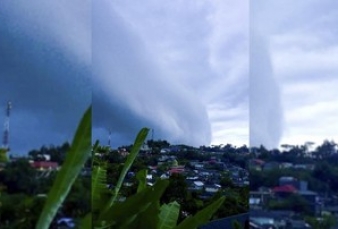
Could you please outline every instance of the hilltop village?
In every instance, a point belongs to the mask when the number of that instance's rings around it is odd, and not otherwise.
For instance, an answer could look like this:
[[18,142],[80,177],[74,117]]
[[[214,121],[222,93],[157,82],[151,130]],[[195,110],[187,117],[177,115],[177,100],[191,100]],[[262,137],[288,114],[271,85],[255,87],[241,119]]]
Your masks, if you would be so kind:
[[[127,175],[123,183],[119,201],[123,201],[137,191],[137,184],[136,174],[141,170],[147,170],[147,186],[152,186],[160,179],[169,179],[171,183],[161,199],[163,203],[177,200],[182,206],[179,222],[206,206],[217,196],[226,196],[226,201],[212,218],[210,223],[199,228],[224,228],[224,225],[233,225],[237,221],[245,228],[276,228],[280,229],[299,228],[324,228],[331,229],[336,228],[338,210],[338,170],[335,164],[338,160],[337,145],[333,142],[325,141],[315,149],[309,149],[306,145],[294,146],[286,146],[281,150],[275,149],[271,150],[261,147],[248,148],[244,145],[240,147],[230,145],[208,146],[195,147],[184,145],[170,145],[166,140],[148,141],[143,144],[139,153]],[[0,175],[1,198],[0,219],[1,225],[12,225],[24,217],[28,218],[33,225],[50,187],[65,158],[70,144],[66,143],[58,147],[52,146],[30,151],[26,157],[10,156],[7,161],[2,161]],[[54,221],[54,225],[62,225],[66,228],[72,228],[83,215],[90,210],[90,189],[92,171],[90,159],[83,168],[81,174]],[[114,149],[109,146],[101,146],[96,151],[95,156],[107,162],[107,190],[114,188],[124,163],[133,145],[119,147]],[[21,199],[27,199],[26,204],[21,203]]]

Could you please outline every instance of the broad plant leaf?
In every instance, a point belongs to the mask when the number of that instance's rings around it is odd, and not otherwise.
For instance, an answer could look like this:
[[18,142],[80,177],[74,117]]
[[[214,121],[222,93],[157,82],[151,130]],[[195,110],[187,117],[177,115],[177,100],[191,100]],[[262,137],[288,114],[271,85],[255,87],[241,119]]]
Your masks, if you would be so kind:
[[225,199],[225,197],[222,197],[220,198],[209,205],[195,214],[194,216],[190,216],[188,217],[178,225],[175,229],[187,229],[187,228],[191,229],[195,229],[205,223],[209,221],[212,216],[219,208],[223,203]]
[[148,170],[144,169],[140,171],[136,174],[137,181],[138,179],[139,185],[138,183],[137,193],[143,190],[147,187],[146,176],[147,178],[147,171]]
[[177,225],[177,221],[179,216],[180,206],[180,204],[175,201],[168,204],[163,204],[160,209],[159,220],[160,218],[159,222],[158,229],[172,229]]
[[[160,199],[169,184],[169,180],[160,180],[155,183],[155,185],[151,187],[147,187],[143,190],[136,194],[127,198],[124,202],[117,202],[107,211],[100,217],[99,222],[105,221],[110,225],[115,227],[113,228],[118,228],[123,225],[129,224],[138,217],[142,212],[147,210],[149,206],[153,203],[159,202]],[[125,222],[130,221],[129,223]]]
[[101,198],[103,194],[105,194],[107,190],[107,186],[106,182],[107,178],[107,171],[105,167],[103,166],[96,166],[93,168],[92,177],[92,184],[91,188],[92,194],[92,210],[94,211],[98,209],[102,206],[101,203],[102,198]]
[[82,219],[81,223],[81,227],[79,228],[84,229],[92,229],[92,215],[93,214],[89,213]]
[[148,134],[149,130],[148,128],[142,128],[138,134],[134,142],[133,146],[129,155],[128,156],[121,173],[116,186],[114,190],[112,198],[109,200],[103,211],[103,212],[108,210],[113,204],[118,196],[121,187],[126,175],[133,163]]
[[139,213],[136,216],[131,222],[129,222],[120,227],[120,229],[140,228],[154,229],[158,229],[159,218],[160,206],[159,201],[155,201],[149,205],[146,210]]
[[70,148],[66,155],[65,161],[57,175],[52,187],[49,193],[45,204],[35,229],[48,229],[60,206],[67,196],[73,184],[91,153],[91,119],[92,107],[90,106],[86,111],[83,116],[77,129]]

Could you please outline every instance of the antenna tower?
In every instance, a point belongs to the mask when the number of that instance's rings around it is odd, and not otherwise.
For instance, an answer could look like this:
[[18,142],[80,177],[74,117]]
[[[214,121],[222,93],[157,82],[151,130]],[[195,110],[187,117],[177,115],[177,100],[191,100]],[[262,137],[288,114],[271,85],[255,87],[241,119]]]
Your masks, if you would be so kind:
[[154,153],[154,129],[153,128],[151,129],[152,133],[152,142],[151,153]]
[[9,152],[9,125],[10,117],[10,113],[12,106],[11,102],[9,101],[8,100],[6,111],[6,115],[4,124],[4,128],[3,143],[3,148],[8,150]]
[[108,132],[109,132],[108,139],[108,145],[111,149],[111,129],[109,129]]

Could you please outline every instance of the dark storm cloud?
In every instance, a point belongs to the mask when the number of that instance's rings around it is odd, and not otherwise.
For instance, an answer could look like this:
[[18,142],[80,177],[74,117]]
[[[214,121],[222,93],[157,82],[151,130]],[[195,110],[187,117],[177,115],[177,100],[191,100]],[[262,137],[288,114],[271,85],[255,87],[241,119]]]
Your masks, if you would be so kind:
[[[59,144],[67,140],[71,140],[73,133],[80,118],[85,109],[89,106],[91,97],[89,77],[90,68],[90,31],[83,23],[88,23],[90,5],[82,4],[82,8],[70,3],[63,1],[48,3],[41,1],[28,2],[24,1],[1,1],[0,6],[0,86],[1,90],[0,103],[1,110],[5,109],[7,101],[11,100],[13,105],[10,126],[10,145],[13,153],[24,153],[34,148],[38,148],[45,144]],[[4,116],[0,115],[2,121]],[[62,9],[62,13],[57,11]]]
[[93,138],[101,138],[105,142],[107,138],[104,134],[107,129],[111,128],[114,133],[118,133],[130,143],[137,132],[141,127],[146,126],[154,129],[158,138],[164,138],[174,143],[181,142],[194,145],[209,144],[211,139],[210,125],[205,107],[199,101],[189,90],[178,82],[173,80],[171,75],[165,72],[158,63],[155,56],[148,52],[141,40],[127,28],[126,22],[121,19],[111,7],[109,2],[93,4],[93,78],[94,82],[93,101],[94,112],[93,121],[94,131]]

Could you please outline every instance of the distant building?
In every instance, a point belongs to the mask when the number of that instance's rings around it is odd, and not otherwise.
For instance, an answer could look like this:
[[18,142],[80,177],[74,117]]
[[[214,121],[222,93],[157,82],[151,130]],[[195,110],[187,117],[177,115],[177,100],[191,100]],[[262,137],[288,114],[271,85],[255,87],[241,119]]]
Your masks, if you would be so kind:
[[58,170],[59,166],[57,162],[45,161],[33,161],[35,162],[31,162],[32,167],[38,170],[44,171],[45,170]]

